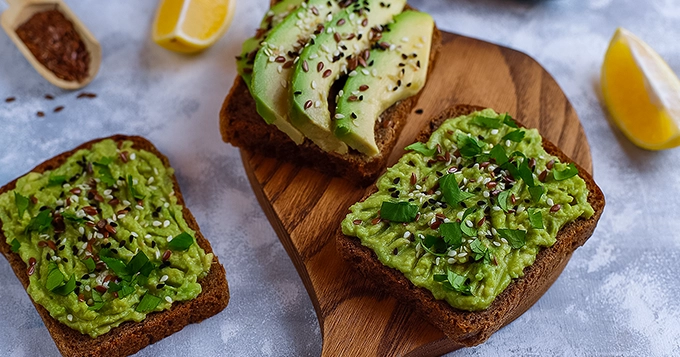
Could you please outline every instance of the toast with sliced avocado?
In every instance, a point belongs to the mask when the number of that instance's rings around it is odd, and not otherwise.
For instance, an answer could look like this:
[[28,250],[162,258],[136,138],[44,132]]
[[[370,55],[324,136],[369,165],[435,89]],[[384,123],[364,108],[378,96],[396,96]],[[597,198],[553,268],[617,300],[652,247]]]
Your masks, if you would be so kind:
[[576,248],[584,244],[594,231],[605,205],[604,195],[589,174],[533,129],[527,129],[506,114],[497,114],[491,109],[462,105],[448,109],[429,123],[412,145],[407,146],[404,156],[381,177],[362,200],[351,207],[338,232],[337,245],[339,254],[367,278],[383,287],[388,294],[410,304],[455,343],[470,347],[482,343],[493,333],[516,318],[533,305],[558,277]]
[[[266,17],[286,16],[277,25],[266,18],[255,36],[263,40],[258,44],[253,38],[245,42],[243,52],[237,58],[239,73],[220,113],[220,128],[224,141],[249,151],[311,167],[333,176],[341,176],[355,182],[369,183],[383,170],[387,159],[416,102],[441,45],[441,36],[430,16],[411,9],[401,0],[392,2],[347,0],[317,2],[310,0],[298,4],[275,5]],[[360,91],[366,91],[372,97],[365,100]],[[411,33],[411,38],[391,33]],[[395,90],[399,83],[405,83]]]

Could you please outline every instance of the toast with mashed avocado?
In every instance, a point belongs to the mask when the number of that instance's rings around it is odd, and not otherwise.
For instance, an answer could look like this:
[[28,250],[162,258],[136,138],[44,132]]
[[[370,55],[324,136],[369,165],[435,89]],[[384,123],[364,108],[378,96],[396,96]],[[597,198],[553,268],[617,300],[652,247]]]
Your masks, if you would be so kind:
[[576,248],[584,244],[594,231],[605,204],[604,196],[592,177],[534,129],[527,129],[506,114],[497,114],[493,110],[469,106],[457,106],[446,111],[430,122],[400,160],[383,174],[362,200],[351,207],[341,226],[337,241],[338,252],[368,279],[374,280],[399,300],[408,301],[453,341],[464,346],[472,346],[484,342],[493,333],[519,316],[538,300],[560,274]]
[[263,20],[255,36],[245,42],[237,60],[239,73],[220,111],[220,127],[224,141],[252,152],[312,167],[329,175],[341,176],[358,183],[371,183],[383,169],[390,153],[416,103],[441,46],[441,35],[430,15],[413,10],[403,1],[352,0],[308,1],[283,0],[275,3]]
[[0,249],[26,290],[61,353],[66,356],[127,356],[183,328],[188,324],[199,322],[223,310],[228,303],[229,295],[225,272],[184,202],[170,162],[146,138],[117,135],[91,141],[42,163],[25,175],[0,188]]

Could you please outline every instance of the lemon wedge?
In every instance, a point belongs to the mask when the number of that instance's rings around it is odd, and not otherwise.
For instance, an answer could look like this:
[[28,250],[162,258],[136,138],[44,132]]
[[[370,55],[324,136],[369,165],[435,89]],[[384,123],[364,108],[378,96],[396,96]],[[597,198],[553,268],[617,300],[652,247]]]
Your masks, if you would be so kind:
[[680,146],[680,80],[664,60],[647,44],[627,30],[620,28],[615,33],[607,50],[601,72],[601,85],[605,104],[609,111],[614,122],[631,141],[639,147],[650,150],[660,150]]
[[152,38],[159,45],[170,50],[185,53],[193,53],[203,50],[212,45],[222,36],[229,26],[233,18],[236,0],[161,0],[154,20]]

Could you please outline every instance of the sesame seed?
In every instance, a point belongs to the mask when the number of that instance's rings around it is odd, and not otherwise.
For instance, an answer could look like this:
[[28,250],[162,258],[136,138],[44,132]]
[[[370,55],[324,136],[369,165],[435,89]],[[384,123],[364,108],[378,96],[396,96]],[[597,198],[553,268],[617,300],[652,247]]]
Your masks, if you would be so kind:
[[494,245],[498,247],[499,246],[501,246],[501,243],[494,241],[493,244]]
[[130,160],[134,160],[136,159],[136,155],[137,154],[134,153],[130,154],[129,158]]
[[316,89],[317,87],[316,81],[313,80],[311,83],[311,87],[312,89]]
[[550,198],[547,198],[546,202],[549,206],[553,206],[554,205],[554,201]]
[[472,227],[473,225],[473,224],[470,220],[466,220],[465,223],[468,227]]
[[161,226],[162,223],[159,221],[153,221],[152,225],[155,227],[157,227]]
[[511,142],[510,140],[506,140],[505,143],[506,146],[509,147],[511,146]]
[[160,278],[160,282],[164,282],[168,280],[168,275],[164,275]]
[[139,236],[136,232],[130,232],[130,235],[136,238]]
[[349,77],[353,77],[357,75],[358,73],[355,71],[351,71],[348,75]]
[[173,238],[173,236],[169,235],[171,236],[169,236],[166,238],[167,242],[170,242]]
[[498,206],[494,206],[491,208],[495,211],[499,211],[502,209]]
[[321,105],[321,101],[317,100],[314,104],[315,108],[319,108]]
[[450,264],[454,264],[456,261],[454,258],[450,258],[446,261]]
[[78,230],[81,235],[85,233],[84,227],[79,227]]
[[68,313],[67,318],[69,321],[73,321],[73,317],[70,313],[69,315]]
[[163,223],[163,226],[164,228],[169,226],[170,225],[170,221],[169,220],[165,220]]
[[342,119],[346,117],[344,115],[340,113],[336,113],[335,116],[336,119]]
[[499,134],[497,133],[499,132],[498,129],[492,129],[491,132],[492,136],[493,135]]
[[144,209],[143,206],[139,205],[135,205],[135,208],[138,210],[142,210]]

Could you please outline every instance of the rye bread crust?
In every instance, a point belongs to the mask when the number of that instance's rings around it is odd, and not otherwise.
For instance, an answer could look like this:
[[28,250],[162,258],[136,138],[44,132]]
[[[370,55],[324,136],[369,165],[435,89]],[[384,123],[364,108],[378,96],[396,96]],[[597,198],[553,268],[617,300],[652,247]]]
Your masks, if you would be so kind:
[[[605,203],[604,195],[588,172],[576,163],[580,175],[585,181],[590,192],[588,200],[596,213],[589,219],[580,218],[564,226],[558,233],[556,243],[551,247],[542,249],[537,256],[534,264],[524,269],[524,276],[514,280],[493,302],[485,311],[471,312],[453,308],[444,301],[435,299],[429,290],[414,286],[402,273],[381,263],[372,250],[362,245],[358,238],[346,236],[339,229],[336,243],[339,254],[368,279],[372,279],[390,294],[398,299],[408,301],[435,326],[454,342],[467,346],[477,345],[487,340],[492,334],[518,317],[537,301],[558,277],[568,262],[574,250],[585,243],[592,234],[602,213]],[[485,108],[465,105],[459,105],[446,110],[432,120],[418,136],[417,141],[425,142],[433,131],[446,119],[468,114]],[[553,144],[544,138],[543,147],[550,154],[559,158],[561,162],[574,162]],[[365,197],[377,191],[376,187],[372,185]]]
[[[173,303],[171,309],[148,314],[145,320],[138,323],[129,321],[94,339],[75,330],[54,319],[44,307],[32,301],[62,355],[67,356],[125,356],[133,354],[145,347],[158,341],[180,330],[190,323],[197,323],[220,312],[227,306],[229,299],[229,292],[224,269],[215,255],[208,275],[199,281],[203,291],[193,300]],[[106,138],[96,139],[81,145],[74,149],[56,156],[35,167],[31,172],[42,172],[59,167],[78,150],[91,148],[93,144],[106,139],[111,139],[117,142],[128,140],[133,142],[133,148],[149,151],[158,156],[166,167],[171,167],[168,159],[162,154],[145,138],[137,136],[116,135]],[[3,233],[1,220],[0,223],[0,250],[10,264],[15,274],[26,289],[29,283],[27,267],[18,254],[12,252]],[[196,231],[196,242],[208,253],[213,253],[212,248],[201,232],[193,215],[185,205],[176,177],[173,174],[172,179],[178,203],[183,206],[183,216],[189,227]],[[17,179],[0,188],[0,194],[15,189]]]
[[[414,108],[422,92],[396,103],[381,114],[375,125],[375,139],[381,153],[374,157],[369,157],[352,149],[345,155],[324,151],[307,139],[300,145],[296,145],[289,137],[275,126],[267,124],[257,112],[255,102],[241,76],[237,75],[230,91],[223,104],[220,114],[220,129],[223,141],[250,152],[311,167],[327,175],[340,176],[358,184],[369,185],[385,168],[386,162],[411,112]],[[428,72],[431,73],[441,46],[441,33],[435,25],[433,33]],[[407,5],[405,9],[413,9]]]

